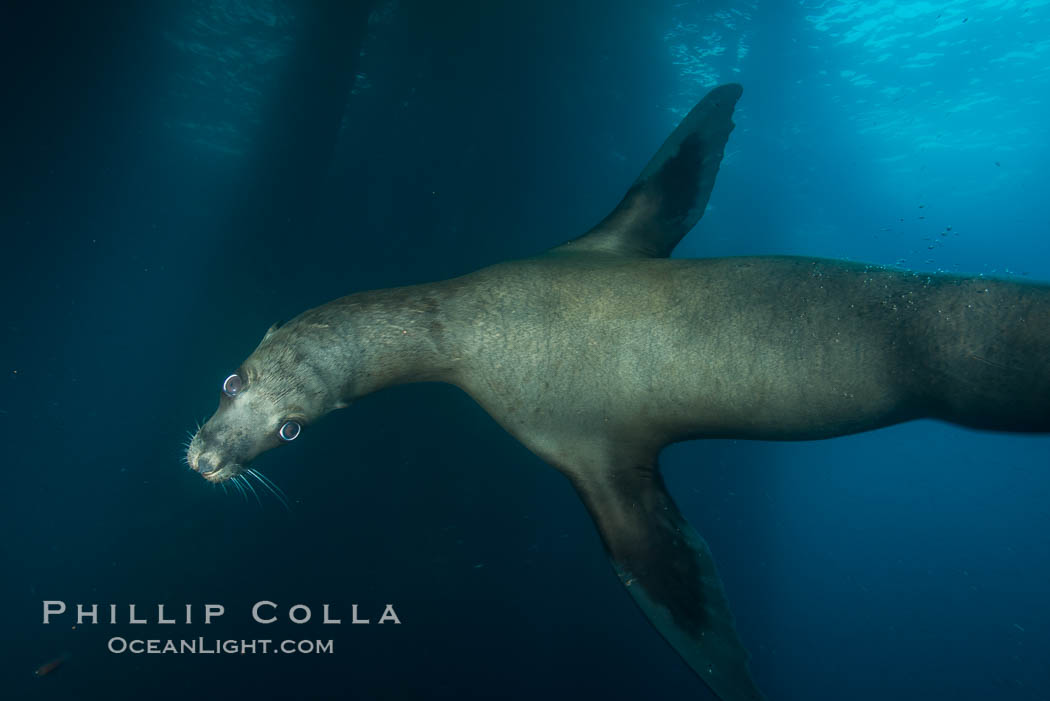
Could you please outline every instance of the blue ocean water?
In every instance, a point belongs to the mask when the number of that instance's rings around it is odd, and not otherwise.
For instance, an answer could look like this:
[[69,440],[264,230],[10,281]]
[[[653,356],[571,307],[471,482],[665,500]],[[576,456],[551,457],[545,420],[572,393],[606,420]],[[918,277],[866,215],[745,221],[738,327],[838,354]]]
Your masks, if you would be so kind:
[[[274,322],[349,292],[440,279],[547,248],[582,232],[608,212],[679,119],[711,86],[733,80],[745,88],[709,210],[674,255],[793,254],[855,259],[916,269],[1050,280],[1047,124],[1050,120],[1050,2],[598,2],[314,3],[203,1],[64,5],[12,10],[2,47],[6,78],[0,229],[4,232],[0,418],[5,434],[3,698],[202,698],[711,698],[706,689],[638,612],[610,569],[593,525],[568,482],[504,433],[471,399],[447,385],[412,385],[384,391],[309,428],[295,444],[260,457],[257,466],[287,492],[292,508],[212,488],[181,465],[183,435],[214,410],[219,386]],[[770,699],[1044,699],[1050,697],[1050,480],[1047,437],[991,434],[923,421],[850,437],[802,443],[714,441],[675,445],[661,457],[669,490],[715,554],[757,681]],[[333,639],[331,655],[132,655],[106,651],[112,637]],[[196,606],[193,624],[41,624],[44,600],[150,609]],[[259,600],[312,606],[311,623],[253,624],[248,611]],[[227,614],[208,627],[199,622],[204,603],[223,603]],[[395,605],[401,626],[375,624],[386,603]],[[66,662],[40,679],[33,670],[58,657]],[[316,622],[326,602],[343,626]],[[353,603],[373,624],[349,625]]]

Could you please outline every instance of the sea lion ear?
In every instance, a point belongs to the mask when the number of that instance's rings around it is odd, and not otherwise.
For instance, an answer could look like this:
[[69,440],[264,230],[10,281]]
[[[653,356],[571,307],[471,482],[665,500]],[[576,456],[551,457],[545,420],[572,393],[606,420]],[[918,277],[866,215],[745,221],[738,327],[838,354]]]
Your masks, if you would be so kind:
[[284,322],[277,322],[270,327],[265,334],[263,339],[264,341],[268,338],[277,330],[282,326]]

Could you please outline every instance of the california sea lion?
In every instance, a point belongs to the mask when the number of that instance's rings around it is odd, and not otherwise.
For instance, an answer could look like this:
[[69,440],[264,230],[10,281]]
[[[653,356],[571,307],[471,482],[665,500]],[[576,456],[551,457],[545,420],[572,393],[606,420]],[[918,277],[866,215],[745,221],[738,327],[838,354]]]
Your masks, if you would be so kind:
[[218,410],[192,439],[187,456],[190,466],[214,483],[236,478],[255,455],[298,436],[301,428],[349,402],[390,385],[421,380],[450,382],[468,392],[509,432],[571,479],[595,521],[616,572],[646,616],[700,677],[725,701],[759,699],[709,548],[682,516],[664,487],[656,458],[672,442],[701,438],[798,440],[840,436],[926,416],[977,428],[1034,432],[1050,431],[1050,285],[921,273],[833,260],[781,257],[670,260],[668,255],[704,212],[733,123],[731,117],[742,87],[730,84],[715,88],[689,113],[641,173],[618,206],[589,233],[534,258],[498,264],[456,279],[415,286],[358,293],[305,312],[284,326],[270,329],[256,349],[224,384]]

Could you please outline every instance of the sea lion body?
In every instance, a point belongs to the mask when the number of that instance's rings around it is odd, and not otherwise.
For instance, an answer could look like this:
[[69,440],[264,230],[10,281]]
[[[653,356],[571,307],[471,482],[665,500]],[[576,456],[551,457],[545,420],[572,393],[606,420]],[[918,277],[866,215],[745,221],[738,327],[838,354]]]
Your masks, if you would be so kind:
[[[912,412],[911,367],[894,344],[918,318],[904,303],[893,311],[886,298],[922,289],[922,285],[904,275],[808,259],[775,258],[700,260],[581,261],[565,256],[552,260],[536,259],[480,272],[475,300],[465,304],[476,312],[471,368],[460,384],[514,435],[547,460],[571,470],[579,466],[581,442],[596,447],[608,442],[648,455],[671,442],[695,438],[796,439],[827,437],[895,422]],[[864,293],[866,286],[894,287],[893,291]],[[863,306],[868,315],[850,314],[851,307]]]
[[760,700],[708,546],[680,514],[659,476],[658,453],[671,442],[699,438],[798,440],[837,437],[924,416],[978,428],[1050,432],[1050,285],[928,274],[835,260],[787,257],[751,257],[693,260],[669,259],[670,252],[701,216],[712,191],[741,88],[730,84],[715,89],[694,108],[655,155],[618,206],[590,232],[537,257],[500,263],[452,280],[353,294],[313,309],[267,332],[259,346],[226,381],[217,412],[192,439],[187,454],[188,465],[213,482],[245,480],[250,459],[299,435],[299,430],[325,414],[384,387],[412,381],[445,381],[463,388],[515,437],[570,479],[590,512],[621,582],[654,626],[723,701]]
[[[1047,286],[956,276],[939,276],[834,260],[795,257],[605,260],[563,254],[492,266],[457,284],[460,346],[451,351],[470,360],[456,381],[513,434],[548,461],[573,469],[581,444],[615,443],[619,450],[634,449],[648,455],[668,443],[695,438],[790,440],[825,438],[867,430],[926,416],[967,423],[967,403],[1000,401],[1005,405],[995,415],[1014,426],[1030,421],[1030,430],[1048,430],[1046,408],[1017,402],[1046,374],[1022,336],[1043,336],[1049,328]],[[953,400],[952,376],[967,380],[969,400]],[[566,451],[577,453],[570,461],[557,458]]]

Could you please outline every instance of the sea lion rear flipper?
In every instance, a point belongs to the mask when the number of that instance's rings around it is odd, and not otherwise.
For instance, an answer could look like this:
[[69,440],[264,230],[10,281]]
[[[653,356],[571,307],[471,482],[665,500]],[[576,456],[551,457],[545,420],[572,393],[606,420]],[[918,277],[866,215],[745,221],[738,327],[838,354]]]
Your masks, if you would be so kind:
[[751,678],[747,665],[748,654],[738,637],[723,589],[707,544],[683,517],[667,492],[657,466],[633,467],[606,474],[602,479],[592,479],[576,474],[571,478],[595,521],[608,554],[619,577],[637,604],[661,634],[722,701],[756,701],[764,698]]
[[734,126],[731,116],[743,89],[739,84],[726,84],[711,90],[689,113],[664,143],[632,185],[618,206],[595,227],[584,235],[554,249],[559,252],[603,252],[646,257],[667,257],[678,243],[695,225],[703,213],[711,194],[727,140]]

